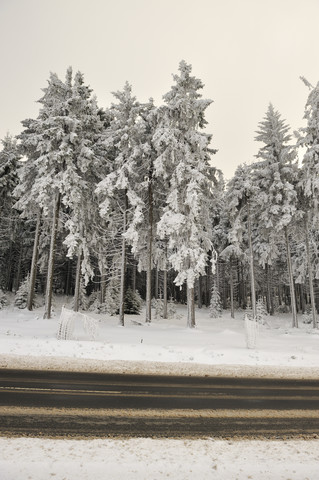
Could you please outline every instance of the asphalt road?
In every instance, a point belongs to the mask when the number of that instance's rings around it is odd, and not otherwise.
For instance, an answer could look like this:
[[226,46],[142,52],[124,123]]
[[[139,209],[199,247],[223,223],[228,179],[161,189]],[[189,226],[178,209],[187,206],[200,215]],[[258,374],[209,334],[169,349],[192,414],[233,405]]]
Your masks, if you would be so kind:
[[223,437],[256,437],[279,438],[295,436],[319,437],[319,380],[310,380],[203,377],[99,374],[12,370],[0,369],[0,434],[43,436],[112,437],[130,437],[134,436],[175,438],[212,436]]

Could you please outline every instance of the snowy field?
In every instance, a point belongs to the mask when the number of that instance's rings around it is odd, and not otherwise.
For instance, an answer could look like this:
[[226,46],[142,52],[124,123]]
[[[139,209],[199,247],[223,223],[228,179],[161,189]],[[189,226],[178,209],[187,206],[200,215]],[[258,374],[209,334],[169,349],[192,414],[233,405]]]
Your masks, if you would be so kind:
[[173,319],[167,320],[153,318],[151,324],[144,324],[144,315],[126,315],[125,320],[125,327],[118,326],[118,318],[88,313],[91,318],[98,322],[94,342],[90,337],[90,333],[85,331],[84,318],[80,315],[75,322],[73,336],[75,340],[56,340],[62,300],[55,306],[52,320],[43,320],[43,307],[32,312],[11,307],[6,310],[0,310],[0,366],[7,367],[66,369],[105,371],[159,371],[165,373],[213,373],[237,375],[255,373],[260,376],[267,375],[273,371],[286,376],[306,374],[319,377],[319,330],[303,323],[300,315],[300,329],[291,329],[291,318],[289,314],[265,318],[264,325],[260,326],[256,349],[246,348],[244,317],[243,313],[236,313],[235,319],[231,319],[229,311],[224,313],[222,318],[215,319],[209,318],[209,310],[205,308],[196,311],[197,328],[193,329],[186,328],[186,306],[176,306],[176,314]]
[[[117,318],[90,314],[99,321],[95,340],[91,340],[81,317],[75,323],[74,340],[56,340],[61,306],[60,302],[55,308],[54,317],[49,320],[42,320],[43,308],[31,312],[10,308],[0,311],[0,367],[67,369],[72,370],[161,373],[276,376],[319,378],[319,331],[303,323],[300,316],[300,329],[292,329],[289,314],[266,318],[260,329],[256,349],[246,349],[243,314],[239,313],[232,320],[228,311],[219,319],[210,319],[208,309],[197,310],[197,329],[186,329],[186,307],[180,306],[172,320],[154,319],[151,325],[144,325],[142,316],[127,316],[125,328],[117,326]],[[205,439],[199,440],[167,440],[145,439],[114,440],[108,439],[86,440],[63,440],[20,438],[0,438],[0,480],[60,480],[119,479],[125,476],[129,479],[206,479],[231,480],[236,479],[273,480],[317,480],[319,476],[319,440],[290,440],[262,441]]]

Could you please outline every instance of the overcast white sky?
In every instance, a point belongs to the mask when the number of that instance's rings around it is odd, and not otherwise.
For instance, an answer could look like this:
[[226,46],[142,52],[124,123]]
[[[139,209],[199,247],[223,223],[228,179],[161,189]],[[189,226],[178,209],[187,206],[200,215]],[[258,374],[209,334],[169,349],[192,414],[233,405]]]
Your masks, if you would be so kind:
[[213,133],[213,147],[219,150],[212,162],[224,172],[226,178],[230,178],[238,164],[251,161],[260,147],[254,140],[255,132],[271,101],[294,130],[304,124],[302,119],[308,91],[298,77],[303,74],[313,85],[319,81],[319,37],[318,32],[319,0],[0,0],[0,139],[8,132],[16,136],[21,130],[21,119],[37,117],[40,105],[35,102],[42,96],[41,88],[45,87],[51,70],[64,78],[68,65],[84,73],[86,83],[93,88],[101,107],[107,107],[113,99],[111,92],[122,88],[127,79],[132,85],[134,93],[141,102],[153,97],[158,105],[173,83],[172,74],[177,72],[180,60],[184,59],[193,66],[193,74],[204,82],[203,97],[215,100],[207,111],[208,131]]

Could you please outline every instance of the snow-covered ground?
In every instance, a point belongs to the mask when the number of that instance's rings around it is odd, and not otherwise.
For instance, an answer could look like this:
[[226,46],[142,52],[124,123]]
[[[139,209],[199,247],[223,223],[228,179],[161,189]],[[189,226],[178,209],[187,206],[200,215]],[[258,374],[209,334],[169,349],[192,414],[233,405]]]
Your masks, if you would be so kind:
[[[186,307],[178,306],[176,316],[170,320],[154,319],[151,325],[145,325],[142,316],[126,316],[126,327],[119,327],[117,318],[89,314],[99,321],[95,340],[91,340],[81,317],[75,323],[74,340],[57,340],[56,336],[61,308],[60,302],[51,320],[42,320],[43,308],[31,312],[10,308],[0,311],[0,367],[67,369],[72,370],[194,374],[218,375],[297,376],[319,378],[319,331],[300,321],[300,329],[292,329],[289,314],[266,318],[260,329],[256,349],[246,349],[243,314],[237,314],[234,320],[227,311],[220,319],[210,319],[208,309],[197,310],[197,329],[186,329]],[[63,440],[20,438],[0,438],[0,480],[45,480],[51,478],[56,480],[113,479],[121,478],[125,475],[130,479],[216,479],[220,480],[245,479],[317,480],[319,476],[319,440],[291,440],[261,441],[204,439],[200,440],[166,440],[144,439],[116,440],[107,439],[89,440]]]
[[113,370],[122,371],[160,371],[166,373],[222,373],[239,375],[252,373],[264,376],[273,371],[283,375],[304,374],[319,376],[319,330],[303,323],[300,318],[300,329],[291,329],[291,318],[289,314],[265,318],[264,325],[260,326],[256,349],[246,348],[244,317],[243,313],[237,313],[235,319],[231,319],[229,311],[224,313],[222,318],[214,319],[209,317],[209,310],[205,308],[196,311],[197,328],[193,329],[186,328],[186,306],[178,306],[174,319],[166,320],[153,318],[151,324],[144,324],[144,315],[127,315],[125,319],[125,327],[118,326],[118,318],[89,313],[90,318],[98,320],[98,328],[94,342],[90,338],[90,334],[84,330],[84,317],[80,316],[75,322],[74,340],[57,340],[56,336],[61,309],[61,301],[53,313],[53,319],[43,320],[43,307],[32,312],[11,307],[0,311],[0,366],[4,367],[43,368],[107,371]]
[[319,480],[319,449],[317,440],[305,441],[227,441],[210,439],[202,440],[164,440],[148,439],[114,440],[103,439],[91,440],[77,440],[9,439],[0,438],[0,480],[123,480],[157,480],[161,479],[184,480],[248,480]]

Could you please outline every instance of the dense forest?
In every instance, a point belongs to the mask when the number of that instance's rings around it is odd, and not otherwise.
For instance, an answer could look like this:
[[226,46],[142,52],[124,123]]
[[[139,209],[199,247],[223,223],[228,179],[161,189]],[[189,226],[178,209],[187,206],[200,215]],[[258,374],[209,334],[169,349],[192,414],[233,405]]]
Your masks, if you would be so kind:
[[[257,156],[240,165],[231,179],[225,183],[222,172],[213,167],[215,150],[211,145],[213,136],[206,132],[205,112],[212,102],[201,95],[203,83],[192,75],[192,67],[182,60],[170,91],[163,96],[163,104],[157,107],[152,100],[142,104],[136,99],[129,84],[114,94],[114,102],[108,108],[101,108],[82,74],[68,70],[64,81],[52,73],[41,98],[38,118],[22,120],[21,133],[14,138],[8,134],[3,140],[0,155],[0,308],[6,305],[7,292],[15,292],[15,306],[31,310],[44,301],[46,318],[50,318],[55,294],[73,296],[73,308],[117,315],[122,326],[127,313],[138,313],[142,301],[146,301],[145,322],[151,322],[154,306],[167,319],[176,301],[187,304],[189,328],[195,326],[195,308],[210,307],[212,317],[220,316],[222,309],[230,309],[232,317],[239,310],[245,310],[255,319],[263,307],[271,316],[275,312],[292,312],[292,326],[298,327],[298,313],[316,328],[319,297],[318,227],[319,83],[315,88],[303,79],[309,93],[305,108],[305,126],[292,135],[289,126],[271,104],[256,127],[255,138],[259,148]],[[298,151],[303,151],[303,159],[298,159]]]

